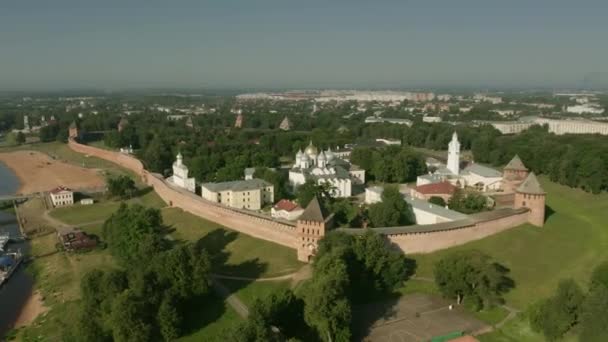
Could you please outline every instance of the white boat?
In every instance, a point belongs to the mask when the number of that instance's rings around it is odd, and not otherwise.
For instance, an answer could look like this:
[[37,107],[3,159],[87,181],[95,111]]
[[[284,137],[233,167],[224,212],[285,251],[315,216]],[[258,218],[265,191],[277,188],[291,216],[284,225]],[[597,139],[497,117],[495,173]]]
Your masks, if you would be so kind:
[[9,241],[10,240],[10,236],[9,233],[3,232],[1,233],[0,234],[0,252],[3,252],[5,247]]

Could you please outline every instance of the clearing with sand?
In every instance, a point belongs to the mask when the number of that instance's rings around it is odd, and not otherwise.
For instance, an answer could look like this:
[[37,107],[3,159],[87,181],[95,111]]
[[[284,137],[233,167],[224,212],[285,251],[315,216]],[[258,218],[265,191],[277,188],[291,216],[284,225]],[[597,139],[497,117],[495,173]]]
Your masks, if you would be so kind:
[[105,180],[96,170],[80,167],[53,159],[47,155],[36,151],[13,151],[15,152],[0,153],[0,162],[2,162],[15,173],[21,183],[18,192],[22,194],[27,194],[48,191],[59,186],[65,186],[74,189],[97,188],[105,186]]

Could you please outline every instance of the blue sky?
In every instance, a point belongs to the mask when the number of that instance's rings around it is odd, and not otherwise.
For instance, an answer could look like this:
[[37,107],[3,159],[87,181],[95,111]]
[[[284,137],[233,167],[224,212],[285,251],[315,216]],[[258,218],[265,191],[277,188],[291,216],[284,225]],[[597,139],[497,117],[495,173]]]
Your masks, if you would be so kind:
[[204,1],[108,0],[104,1],[72,0],[16,1],[0,0],[0,90],[83,88],[105,89],[172,87],[222,88],[231,87],[369,87],[462,86],[577,86],[588,73],[608,71],[608,1],[516,0],[503,1],[485,0],[368,1],[310,0],[302,1],[230,0]]

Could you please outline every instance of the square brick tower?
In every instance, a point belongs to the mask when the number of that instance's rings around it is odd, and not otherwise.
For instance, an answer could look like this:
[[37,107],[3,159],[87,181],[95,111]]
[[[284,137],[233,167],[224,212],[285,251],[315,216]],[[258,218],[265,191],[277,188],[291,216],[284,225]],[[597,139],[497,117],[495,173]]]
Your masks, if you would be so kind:
[[329,215],[324,211],[316,197],[314,197],[310,202],[303,213],[298,219],[296,224],[297,236],[297,255],[299,261],[310,262],[317,250],[319,240],[323,238],[330,227],[331,220],[334,215]]
[[544,224],[545,218],[545,200],[546,194],[540,185],[534,173],[532,171],[521,185],[515,190],[515,195],[514,208],[520,208],[524,207],[530,210],[528,218],[528,222],[541,228]]

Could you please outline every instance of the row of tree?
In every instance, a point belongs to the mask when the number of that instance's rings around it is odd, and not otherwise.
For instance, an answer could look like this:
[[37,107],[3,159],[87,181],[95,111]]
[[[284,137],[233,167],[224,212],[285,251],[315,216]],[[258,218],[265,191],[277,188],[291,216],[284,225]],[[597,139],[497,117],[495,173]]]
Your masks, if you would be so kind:
[[366,177],[370,180],[375,180],[379,182],[392,183],[402,183],[415,181],[417,176],[428,173],[424,157],[419,153],[408,148],[404,147],[389,146],[385,148],[369,148],[367,147],[355,148],[351,155],[351,162],[366,170]]

